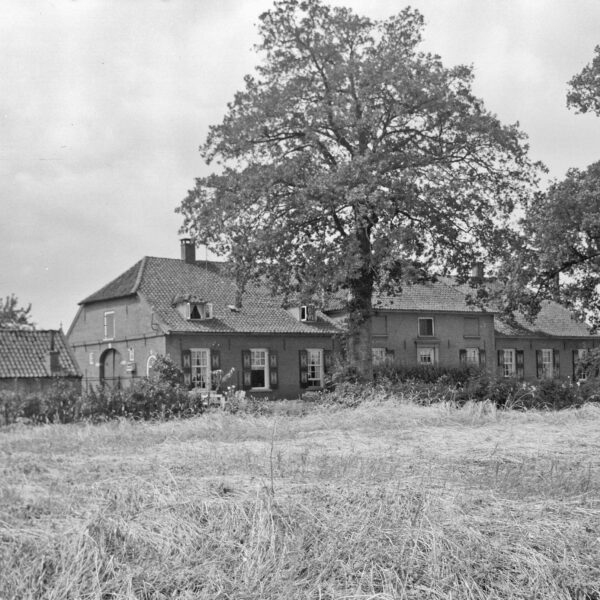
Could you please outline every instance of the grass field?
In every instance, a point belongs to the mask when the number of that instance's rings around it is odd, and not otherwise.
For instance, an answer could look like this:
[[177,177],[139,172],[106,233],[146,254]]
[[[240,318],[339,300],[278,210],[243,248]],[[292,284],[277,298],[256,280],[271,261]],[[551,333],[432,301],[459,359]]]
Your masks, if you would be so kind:
[[600,406],[554,413],[497,411],[490,404],[425,407],[390,401],[351,409],[316,408],[306,415],[257,417],[216,412],[186,421],[155,423],[112,422],[100,425],[54,425],[0,429],[0,599],[89,599],[301,598],[422,599],[503,598],[599,600],[600,596]]

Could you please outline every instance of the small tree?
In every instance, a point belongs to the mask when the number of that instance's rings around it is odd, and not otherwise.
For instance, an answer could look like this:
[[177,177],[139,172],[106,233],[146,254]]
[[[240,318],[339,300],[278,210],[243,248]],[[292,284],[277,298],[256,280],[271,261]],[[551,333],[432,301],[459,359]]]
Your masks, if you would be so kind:
[[30,312],[31,310],[31,303],[26,307],[20,307],[18,299],[13,293],[0,301],[0,328],[26,330],[35,330],[35,325],[31,320]]
[[229,256],[243,288],[248,278],[261,277],[277,292],[308,296],[342,292],[349,313],[348,358],[366,378],[372,377],[371,348],[372,297],[375,290],[400,291],[401,286],[454,268],[464,278],[474,261],[495,259],[507,240],[507,217],[527,194],[536,172],[528,158],[524,134],[515,126],[503,126],[472,93],[472,70],[464,65],[446,69],[438,56],[419,51],[424,17],[410,8],[384,21],[373,21],[344,8],[332,8],[317,0],[277,0],[272,9],[260,16],[258,50],[264,59],[230,103],[222,124],[211,127],[201,153],[208,163],[217,160],[219,171],[199,179],[177,210],[184,216],[183,232],[209,244],[212,251]]

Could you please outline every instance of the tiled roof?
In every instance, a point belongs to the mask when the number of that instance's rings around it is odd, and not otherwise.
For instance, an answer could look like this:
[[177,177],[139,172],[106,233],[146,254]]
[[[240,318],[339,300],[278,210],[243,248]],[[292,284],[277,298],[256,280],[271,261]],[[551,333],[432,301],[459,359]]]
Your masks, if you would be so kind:
[[[224,273],[223,263],[199,261],[192,265],[177,259],[146,257],[127,271],[97,292],[81,302],[84,304],[139,293],[152,307],[166,331],[191,332],[288,333],[308,334],[333,333],[339,329],[328,319],[320,319],[314,323],[300,322],[283,308],[281,298],[274,297],[266,290],[256,286],[249,286],[243,296],[241,310],[235,311],[228,308],[236,303],[236,289],[235,281]],[[201,298],[213,304],[213,318],[199,321],[191,321],[183,317],[175,306],[175,300],[188,296]]]
[[[446,278],[423,284],[404,285],[400,294],[394,296],[378,295],[373,296],[373,308],[381,310],[415,311],[432,312],[485,312],[483,309],[467,302],[466,294],[457,287],[451,284],[451,280]],[[338,298],[328,306],[328,310],[343,310],[346,304]]]
[[25,331],[6,329],[0,329],[0,378],[16,378],[47,377],[51,376],[47,366],[47,355],[51,348],[53,337],[54,349],[60,352],[58,356],[60,369],[59,376],[76,377],[81,376],[77,365],[68,348],[63,332],[50,330]]
[[142,259],[126,271],[97,291],[80,302],[80,304],[85,304],[110,299],[118,298],[128,296],[136,293],[143,271],[145,259]]
[[529,337],[533,336],[590,337],[590,329],[586,324],[575,320],[569,310],[555,302],[544,302],[539,313],[533,323],[527,322],[523,315],[515,314],[514,323],[496,316],[494,323],[495,330],[498,335],[505,336]]

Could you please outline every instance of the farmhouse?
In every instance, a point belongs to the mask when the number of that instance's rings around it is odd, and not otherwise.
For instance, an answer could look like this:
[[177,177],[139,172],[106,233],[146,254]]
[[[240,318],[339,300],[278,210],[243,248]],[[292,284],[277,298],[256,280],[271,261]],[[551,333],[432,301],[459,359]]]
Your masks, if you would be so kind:
[[[103,288],[83,300],[67,336],[87,384],[127,385],[136,377],[149,376],[157,355],[169,355],[183,371],[185,384],[209,391],[220,384],[246,390],[257,396],[296,397],[304,390],[321,388],[332,365],[333,352],[340,347],[337,336],[344,331],[345,309],[343,302],[332,301],[322,312],[309,305],[287,306],[259,285],[249,285],[241,296],[233,279],[225,272],[223,263],[196,260],[194,243],[182,239],[181,259],[145,257]],[[467,288],[456,285],[452,279],[443,278],[433,283],[406,286],[399,296],[376,296],[373,300],[373,357],[375,362],[392,359],[403,365],[477,366],[501,377],[533,378],[577,378],[576,367],[579,355],[600,344],[600,337],[590,335],[587,326],[574,320],[568,310],[555,303],[546,302],[534,324],[519,316],[509,323],[492,310],[467,302]]]
[[68,380],[76,386],[80,385],[82,376],[75,359],[71,353],[70,349],[62,330],[34,330],[0,329],[0,390],[7,390],[25,394],[45,391],[59,378]]
[[127,385],[133,378],[150,374],[157,355],[168,355],[183,369],[185,383],[207,391],[214,387],[214,372],[232,375],[223,385],[251,391],[255,396],[296,397],[303,388],[321,388],[331,364],[336,325],[322,313],[297,307],[283,308],[280,300],[258,286],[249,286],[241,297],[233,280],[224,273],[222,263],[195,260],[195,247],[190,240],[182,240],[181,259],[146,257],[98,291],[83,300],[68,334],[70,344],[80,365],[87,384]]

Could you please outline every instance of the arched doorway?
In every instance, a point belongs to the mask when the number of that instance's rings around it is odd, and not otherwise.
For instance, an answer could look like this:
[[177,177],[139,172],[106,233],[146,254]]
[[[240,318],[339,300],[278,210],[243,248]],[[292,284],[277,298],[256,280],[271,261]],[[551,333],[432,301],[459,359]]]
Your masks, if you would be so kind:
[[101,355],[100,362],[100,384],[115,388],[120,387],[121,381],[121,356],[119,352],[114,349],[108,349]]

